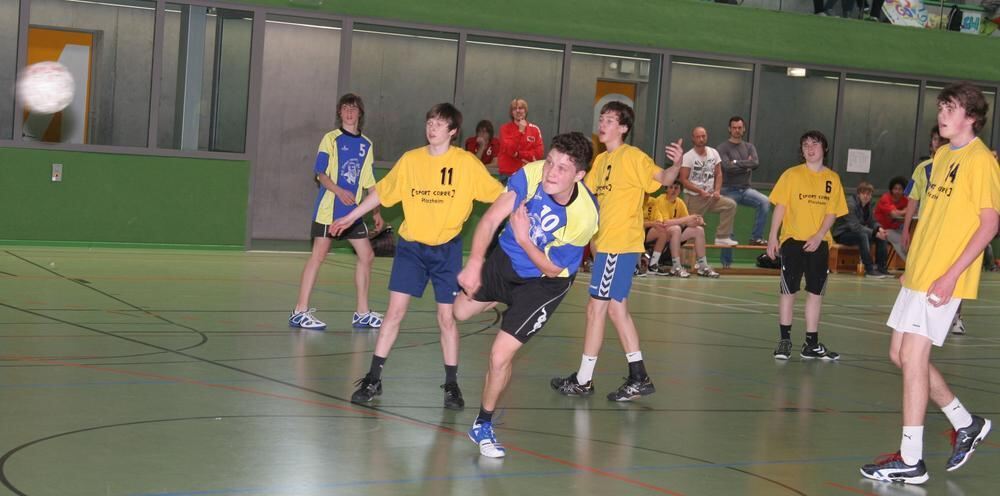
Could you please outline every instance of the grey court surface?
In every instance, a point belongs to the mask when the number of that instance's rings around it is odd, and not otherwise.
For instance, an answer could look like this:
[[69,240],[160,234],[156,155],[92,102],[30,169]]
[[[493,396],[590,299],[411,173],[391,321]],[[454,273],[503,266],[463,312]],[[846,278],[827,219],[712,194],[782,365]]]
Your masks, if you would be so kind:
[[[562,398],[548,387],[549,378],[576,370],[582,348],[586,285],[577,283],[556,314],[518,356],[512,384],[496,417],[498,438],[509,448],[504,461],[482,459],[464,433],[476,416],[488,349],[496,332],[494,312],[462,325],[460,381],[469,407],[458,413],[441,408],[443,373],[432,297],[414,301],[384,372],[385,392],[370,408],[349,404],[352,385],[367,369],[376,333],[351,331],[353,256],[335,253],[326,261],[312,304],[331,326],[327,332],[301,332],[286,327],[306,254],[6,246],[0,254],[0,495],[330,495],[353,494],[625,495],[638,494],[711,495],[996,495],[1000,486],[1000,435],[993,434],[964,468],[951,474],[942,469],[949,447],[946,418],[933,408],[927,420],[925,456],[932,478],[922,488],[871,482],[859,476],[858,465],[899,447],[900,374],[885,357],[889,332],[883,324],[899,285],[894,280],[874,281],[851,275],[832,276],[825,301],[821,341],[844,356],[840,363],[775,362],[777,278],[766,276],[724,276],[720,279],[637,278],[630,303],[657,393],[630,404],[612,404],[604,398],[626,372],[624,356],[610,327],[594,380],[599,394],[587,399]],[[966,336],[952,337],[933,357],[964,403],[974,412],[1000,421],[1000,277],[985,273],[980,300],[965,305]],[[377,259],[372,288],[372,307],[384,311],[389,260]],[[796,345],[802,344],[803,323],[797,319],[793,332]]]

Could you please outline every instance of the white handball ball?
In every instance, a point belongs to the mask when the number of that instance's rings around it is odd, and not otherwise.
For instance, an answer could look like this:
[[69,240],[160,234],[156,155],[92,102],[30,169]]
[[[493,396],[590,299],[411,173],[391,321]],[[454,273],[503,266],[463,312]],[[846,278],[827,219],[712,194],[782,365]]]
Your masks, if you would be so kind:
[[59,112],[68,106],[73,100],[75,86],[73,76],[65,66],[52,60],[33,64],[25,68],[18,80],[17,87],[17,93],[22,104],[28,111],[49,114]]

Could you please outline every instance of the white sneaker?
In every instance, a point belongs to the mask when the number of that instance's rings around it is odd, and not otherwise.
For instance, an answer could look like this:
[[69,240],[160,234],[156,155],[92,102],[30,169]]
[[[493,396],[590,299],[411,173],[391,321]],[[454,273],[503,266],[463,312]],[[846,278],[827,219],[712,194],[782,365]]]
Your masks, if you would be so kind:
[[491,422],[481,422],[473,425],[468,433],[468,437],[479,446],[481,455],[490,458],[501,458],[505,456],[505,449],[497,440],[494,433]]
[[370,311],[364,314],[354,313],[352,321],[352,328],[358,328],[377,329],[381,327],[384,315],[373,311]]
[[954,319],[950,329],[950,333],[957,335],[964,335],[966,332],[963,321],[960,316],[956,315],[955,319]]
[[326,324],[313,316],[313,312],[317,310],[314,308],[310,308],[310,309],[297,313],[293,311],[288,320],[290,327],[314,330],[326,330]]
[[731,238],[715,238],[714,244],[718,245],[727,246],[737,246],[739,243]]
[[715,271],[708,265],[697,264],[695,268],[695,271],[699,276],[711,278],[719,278],[720,274]]
[[670,270],[668,274],[669,276],[673,276],[681,278],[689,278],[690,274],[685,270],[683,266],[673,266]]

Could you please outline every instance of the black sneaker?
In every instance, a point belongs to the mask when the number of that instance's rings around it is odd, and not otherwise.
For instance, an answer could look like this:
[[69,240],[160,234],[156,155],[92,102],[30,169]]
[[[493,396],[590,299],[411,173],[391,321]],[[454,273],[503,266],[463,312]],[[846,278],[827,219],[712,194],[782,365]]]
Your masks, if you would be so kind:
[[862,475],[870,479],[888,482],[900,482],[910,484],[921,484],[927,481],[929,477],[923,460],[919,460],[916,464],[910,465],[906,464],[898,452],[875,459],[875,463],[863,465],[860,469]]
[[655,388],[648,376],[640,379],[638,378],[628,377],[625,382],[615,391],[607,395],[607,399],[611,401],[630,401],[638,398],[642,396],[653,394],[655,392]]
[[575,372],[565,378],[558,377],[551,379],[550,386],[561,394],[568,396],[591,396],[594,392],[593,380],[589,381],[585,384],[579,384],[577,381],[577,376]]
[[752,246],[766,246],[767,244],[767,240],[760,238],[754,238],[749,241],[748,244]]
[[792,344],[791,340],[785,339],[780,339],[773,353],[774,358],[778,360],[787,360],[791,357]]
[[946,463],[946,470],[953,471],[961,467],[971,456],[980,442],[987,436],[991,429],[991,421],[978,416],[972,415],[973,421],[968,427],[952,431],[951,438],[953,449],[952,454]]
[[373,379],[368,375],[367,375],[355,382],[355,386],[359,388],[351,395],[351,403],[369,403],[377,396],[382,394],[382,381],[379,379]]
[[808,359],[818,359],[834,361],[839,359],[840,355],[837,353],[827,349],[822,343],[816,343],[818,345],[811,347],[805,342],[799,355],[803,358]]
[[465,404],[461,391],[457,383],[446,383],[440,386],[444,391],[444,408],[455,410],[460,410],[464,408]]

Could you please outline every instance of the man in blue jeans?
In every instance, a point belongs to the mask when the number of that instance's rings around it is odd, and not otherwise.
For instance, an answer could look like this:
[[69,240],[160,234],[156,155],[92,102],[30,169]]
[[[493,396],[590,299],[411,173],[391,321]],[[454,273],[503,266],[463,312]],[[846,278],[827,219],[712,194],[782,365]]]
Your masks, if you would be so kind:
[[[741,116],[732,116],[729,121],[729,139],[716,147],[722,160],[723,180],[721,194],[733,200],[740,205],[753,207],[756,211],[755,220],[748,245],[767,245],[763,235],[770,208],[769,198],[750,186],[752,171],[759,167],[758,155],[754,145],[742,139],[746,129],[745,122]],[[723,249],[721,255],[723,267],[729,267],[732,262],[732,249]]]

